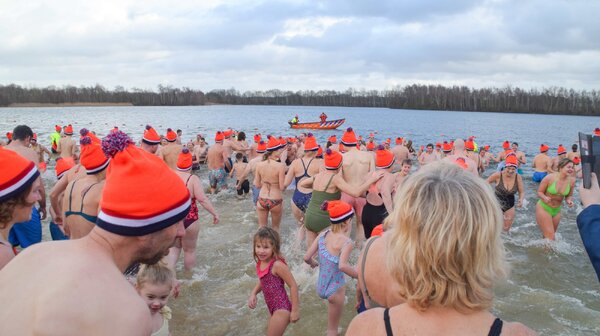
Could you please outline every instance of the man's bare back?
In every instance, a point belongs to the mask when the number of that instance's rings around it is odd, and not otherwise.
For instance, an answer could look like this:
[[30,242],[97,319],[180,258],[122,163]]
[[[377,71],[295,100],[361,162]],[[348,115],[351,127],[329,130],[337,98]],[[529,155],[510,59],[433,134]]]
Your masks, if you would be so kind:
[[161,148],[159,156],[171,169],[176,169],[177,159],[182,150],[183,146],[174,142],[173,143],[169,143]]
[[364,181],[364,177],[375,168],[374,160],[374,156],[367,152],[360,151],[354,147],[347,147],[348,151],[343,154],[342,176],[347,183],[354,186],[360,186]]
[[[86,335],[151,335],[150,315],[147,307],[135,290],[126,280],[110,256],[91,248],[88,241],[80,239],[71,241],[49,242],[34,245],[26,249],[0,272],[0,298],[5,302],[10,302],[11,309],[5,309],[0,316],[3,334],[10,335],[81,335],[83,330]],[[44,282],[30,280],[31,272],[34,268],[37,279],[44,279]],[[52,290],[45,290],[51,282]],[[56,312],[59,307],[60,315]]]
[[395,145],[391,150],[395,157],[396,161],[396,163],[400,163],[404,160],[409,158],[409,150],[403,145]]
[[223,168],[225,167],[225,157],[226,153],[223,145],[219,143],[216,143],[210,147],[207,153],[207,165],[209,170],[213,170]]
[[545,172],[552,173],[551,165],[552,165],[551,159],[548,155],[544,153],[540,153],[534,157],[533,163],[533,167],[536,172]]
[[65,136],[60,139],[60,140],[58,144],[57,150],[60,154],[60,157],[65,158],[71,158],[76,159],[76,151],[77,147],[74,139],[70,136]]

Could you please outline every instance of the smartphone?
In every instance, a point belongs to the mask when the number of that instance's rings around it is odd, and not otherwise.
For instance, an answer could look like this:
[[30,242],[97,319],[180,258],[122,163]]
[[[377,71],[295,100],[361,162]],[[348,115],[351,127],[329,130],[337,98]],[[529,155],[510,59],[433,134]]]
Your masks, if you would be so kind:
[[591,188],[591,174],[593,171],[596,175],[600,185],[600,137],[596,136],[593,136],[579,132],[579,139],[581,163],[582,167],[583,183],[584,188],[588,189]]

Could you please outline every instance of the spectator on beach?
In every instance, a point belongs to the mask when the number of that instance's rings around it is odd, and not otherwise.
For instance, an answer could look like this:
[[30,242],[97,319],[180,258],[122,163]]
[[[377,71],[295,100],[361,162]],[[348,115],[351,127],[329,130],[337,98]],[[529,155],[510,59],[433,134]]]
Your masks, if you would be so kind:
[[44,335],[87,335],[146,336],[152,334],[151,317],[147,306],[123,275],[127,267],[137,262],[153,264],[163,258],[178,237],[184,236],[182,221],[190,209],[190,195],[182,180],[157,157],[140,149],[123,132],[113,132],[103,142],[103,150],[111,159],[96,225],[87,236],[76,240],[49,242],[35,245],[22,252],[0,272],[0,301],[10,303],[10,309],[4,309],[0,317],[3,335],[32,335],[42,331]]
[[494,298],[493,285],[507,275],[505,251],[500,235],[503,223],[500,209],[491,188],[481,179],[453,164],[445,163],[434,163],[420,170],[404,183],[399,192],[405,197],[397,198],[394,210],[388,218],[390,227],[380,240],[384,243],[385,252],[380,262],[385,263],[393,281],[397,283],[399,293],[407,302],[388,308],[374,308],[358,315],[352,320],[346,335],[459,335],[489,334],[494,335],[535,335],[533,331],[519,323],[504,322],[489,312]]

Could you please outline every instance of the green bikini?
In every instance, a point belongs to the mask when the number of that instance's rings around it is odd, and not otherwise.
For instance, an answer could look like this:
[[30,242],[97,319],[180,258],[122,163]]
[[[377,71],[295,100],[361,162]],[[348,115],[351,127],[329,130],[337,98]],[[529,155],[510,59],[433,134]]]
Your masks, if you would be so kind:
[[[556,215],[560,214],[561,208],[561,206],[556,207],[552,207],[547,204],[540,199],[538,203],[547,213],[551,215],[551,217],[555,217]],[[559,193],[557,190],[556,186],[557,180],[555,180],[546,190],[547,193],[554,195],[559,195],[559,194],[566,197],[570,192],[570,184],[568,184],[563,193]]]

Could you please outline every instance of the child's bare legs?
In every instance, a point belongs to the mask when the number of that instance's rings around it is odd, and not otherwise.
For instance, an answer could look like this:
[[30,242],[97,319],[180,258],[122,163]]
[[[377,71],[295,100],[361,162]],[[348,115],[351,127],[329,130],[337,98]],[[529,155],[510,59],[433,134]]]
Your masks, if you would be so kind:
[[196,265],[196,250],[197,242],[200,226],[199,221],[195,221],[185,230],[185,234],[182,238],[182,243],[184,254],[184,267],[186,271],[192,270]]
[[281,310],[276,310],[270,318],[268,323],[266,336],[279,336],[283,335],[289,323],[290,317],[290,311],[279,309]]
[[343,310],[345,298],[345,286],[341,286],[328,300],[328,319],[327,336],[337,336],[339,324]]

